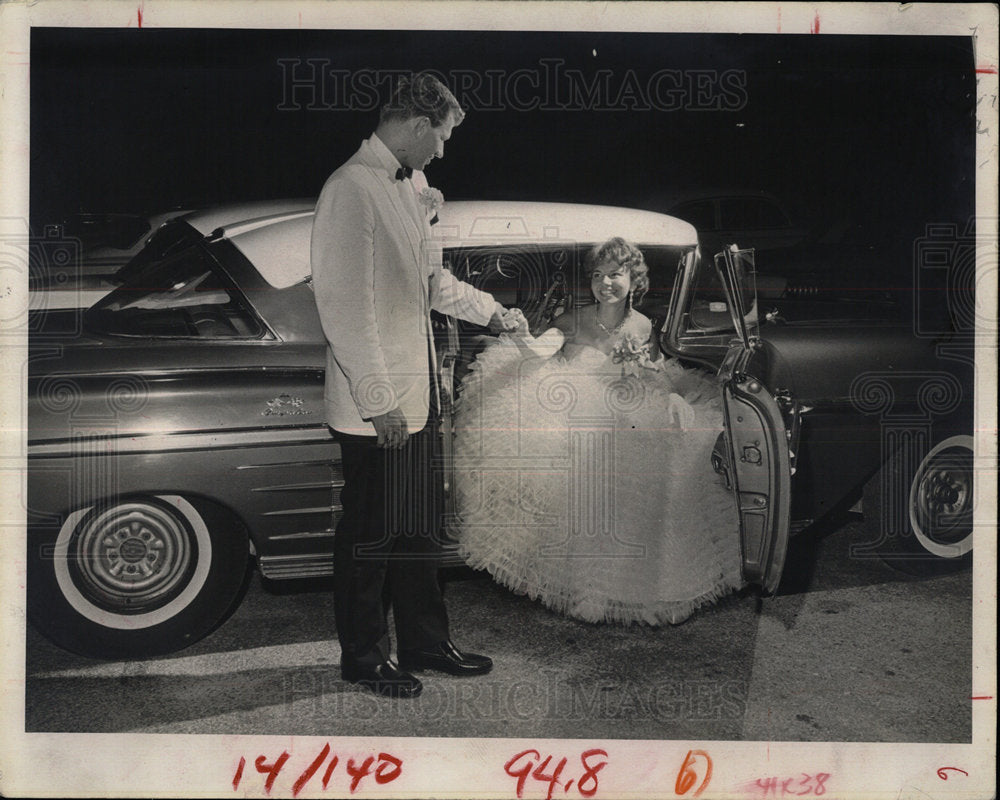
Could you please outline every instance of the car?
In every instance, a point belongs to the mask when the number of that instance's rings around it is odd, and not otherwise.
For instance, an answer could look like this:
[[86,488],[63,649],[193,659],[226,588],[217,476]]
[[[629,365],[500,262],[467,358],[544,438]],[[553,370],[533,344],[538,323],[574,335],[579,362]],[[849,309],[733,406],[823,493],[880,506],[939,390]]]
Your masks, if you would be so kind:
[[[312,212],[316,201],[310,198],[294,198],[283,200],[254,201],[196,210],[179,209],[150,216],[78,214],[57,226],[50,226],[43,236],[32,240],[33,249],[40,256],[30,260],[29,289],[29,308],[34,312],[41,312],[88,308],[110,292],[151,259],[160,257],[169,250],[198,239],[231,222],[242,222],[269,216]],[[34,313],[36,326],[43,315]]]
[[738,242],[752,247],[758,252],[779,250],[804,244],[810,237],[810,229],[796,222],[784,203],[775,196],[762,190],[730,187],[723,189],[703,189],[676,194],[672,199],[658,201],[657,206],[665,209],[667,213],[690,222],[697,228],[702,246],[707,252],[715,253],[728,243]]
[[[85,311],[50,311],[30,335],[28,395],[28,615],[37,629],[62,647],[94,658],[137,658],[178,650],[208,635],[237,605],[253,568],[270,581],[329,577],[341,486],[340,454],[323,417],[325,345],[308,272],[312,208],[277,202],[270,208],[217,210],[219,224],[138,257],[118,287]],[[433,230],[445,263],[457,276],[524,310],[535,332],[567,309],[590,299],[583,257],[594,244],[618,234],[640,245],[650,266],[650,289],[640,308],[653,319],[666,352],[720,375],[727,427],[710,458],[739,500],[744,577],[771,593],[779,586],[789,535],[862,495],[881,507],[870,513],[894,525],[860,546],[905,545],[920,563],[963,564],[971,557],[971,375],[967,363],[942,360],[933,339],[916,337],[882,296],[798,296],[781,280],[755,274],[753,251],[727,248],[715,256],[702,254],[696,229],[680,219],[650,211],[557,203],[471,201],[446,203]],[[487,329],[438,315],[433,320],[441,370],[445,467],[450,445],[451,402],[469,363],[490,338]]]

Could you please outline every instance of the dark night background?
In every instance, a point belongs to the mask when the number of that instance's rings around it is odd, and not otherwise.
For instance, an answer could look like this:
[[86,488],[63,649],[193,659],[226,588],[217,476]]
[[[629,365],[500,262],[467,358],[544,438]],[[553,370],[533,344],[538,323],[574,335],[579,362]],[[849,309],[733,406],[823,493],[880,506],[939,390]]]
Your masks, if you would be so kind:
[[737,186],[772,191],[812,230],[843,222],[858,241],[876,240],[903,255],[930,222],[955,222],[963,228],[974,213],[975,77],[971,39],[951,37],[475,32],[34,29],[31,40],[31,209],[33,230],[75,211],[155,212],[231,200],[316,195],[330,172],[351,155],[375,124],[375,111],[279,109],[286,80],[278,59],[328,59],[330,69],[532,70],[539,73],[541,59],[557,59],[589,76],[602,69],[613,71],[612,87],[631,69],[642,85],[657,70],[740,70],[746,73],[746,104],[737,110],[472,109],[439,162],[432,163],[427,177],[450,198],[562,200],[658,208],[676,191]]

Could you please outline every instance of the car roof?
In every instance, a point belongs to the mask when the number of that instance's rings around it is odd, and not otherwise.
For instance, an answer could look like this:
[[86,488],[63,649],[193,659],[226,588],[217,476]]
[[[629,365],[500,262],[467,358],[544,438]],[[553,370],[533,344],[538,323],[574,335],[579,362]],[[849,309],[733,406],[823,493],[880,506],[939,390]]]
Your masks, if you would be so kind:
[[197,210],[183,215],[185,221],[203,235],[208,235],[220,228],[241,223],[245,224],[255,220],[264,221],[278,221],[288,217],[303,213],[310,213],[314,210],[316,202],[315,198],[292,198],[272,200],[251,201]]
[[[697,233],[690,223],[659,213],[627,208],[564,203],[485,201],[450,201],[441,208],[434,235],[443,247],[469,246],[535,245],[565,247],[568,243],[586,245],[602,242],[614,236],[620,236],[638,245],[693,246],[697,244]],[[238,222],[229,212],[230,223],[223,225],[222,235],[233,243],[257,269],[272,287],[285,288],[305,280],[310,274],[310,245],[313,211],[285,200],[283,205],[259,206],[254,209],[257,215]]]

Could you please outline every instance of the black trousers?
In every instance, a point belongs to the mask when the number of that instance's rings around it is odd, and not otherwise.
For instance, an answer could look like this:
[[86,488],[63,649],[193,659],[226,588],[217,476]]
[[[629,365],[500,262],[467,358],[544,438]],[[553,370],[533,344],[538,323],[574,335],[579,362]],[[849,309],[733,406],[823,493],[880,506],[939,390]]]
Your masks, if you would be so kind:
[[439,449],[438,425],[434,414],[423,430],[410,436],[405,446],[397,451],[378,448],[375,437],[334,434],[341,446],[344,486],[341,494],[342,516],[337,526],[334,545],[335,620],[342,653],[342,664],[364,665],[380,663],[389,657],[391,649],[387,620],[388,609],[392,607],[398,650],[424,648],[449,638],[447,614],[438,582],[441,542],[442,484],[440,470],[435,464]]

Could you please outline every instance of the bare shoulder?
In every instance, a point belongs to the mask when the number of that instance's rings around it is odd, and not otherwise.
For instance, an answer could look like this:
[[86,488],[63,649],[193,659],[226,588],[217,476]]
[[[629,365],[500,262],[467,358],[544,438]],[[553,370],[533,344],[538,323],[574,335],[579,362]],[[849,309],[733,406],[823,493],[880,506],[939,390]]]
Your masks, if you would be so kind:
[[563,334],[568,336],[574,332],[578,326],[580,318],[581,310],[571,309],[556,317],[552,322],[552,326],[560,330]]
[[633,309],[629,319],[628,326],[630,333],[643,337],[648,337],[652,330],[652,322],[645,314]]

